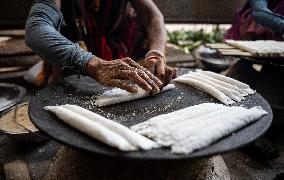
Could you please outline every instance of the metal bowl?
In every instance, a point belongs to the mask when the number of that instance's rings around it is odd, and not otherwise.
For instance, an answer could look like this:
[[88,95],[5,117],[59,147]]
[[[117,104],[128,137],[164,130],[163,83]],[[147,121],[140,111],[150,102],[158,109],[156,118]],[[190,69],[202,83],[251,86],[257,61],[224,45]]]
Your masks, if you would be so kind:
[[[47,140],[49,138],[47,138],[41,134],[38,130],[33,132],[29,130],[21,125],[20,125],[15,122],[10,122],[12,123],[16,123],[13,125],[21,127],[21,128],[25,130],[21,131],[23,132],[8,130],[0,127],[0,132],[4,133],[5,134],[15,142],[19,144],[33,143],[37,143],[42,142]],[[10,108],[4,112],[0,118],[0,122],[3,116],[9,112],[10,112],[14,111],[16,107],[15,106],[11,108]],[[29,103],[23,103],[18,105],[17,104],[17,108],[27,105]]]
[[196,59],[200,61],[203,66],[208,70],[216,72],[220,72],[225,70],[232,66],[239,58],[233,57],[227,57],[221,56],[214,50],[205,50],[209,48],[207,48],[202,46],[195,50],[193,54]]
[[15,105],[18,101],[20,101],[22,97],[26,94],[26,91],[24,87],[18,85],[5,83],[0,83],[0,113]]

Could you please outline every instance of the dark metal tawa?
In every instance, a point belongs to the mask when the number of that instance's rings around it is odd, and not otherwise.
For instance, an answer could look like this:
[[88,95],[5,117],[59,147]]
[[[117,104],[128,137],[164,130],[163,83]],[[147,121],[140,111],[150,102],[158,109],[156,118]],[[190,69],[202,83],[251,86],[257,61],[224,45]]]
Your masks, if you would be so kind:
[[44,106],[52,105],[75,104],[93,111],[129,127],[133,125],[147,120],[151,117],[181,109],[190,106],[207,102],[221,103],[209,95],[183,84],[175,83],[176,89],[165,92],[156,96],[109,106],[105,107],[97,107],[92,104],[98,95],[105,91],[107,88],[103,87],[90,78],[86,77],[71,76],[65,79],[64,85],[58,85],[48,86],[39,91],[32,99],[29,106],[29,114],[31,119],[38,128],[52,138],[64,144],[94,153],[97,155],[138,160],[182,160],[208,156],[226,152],[243,146],[251,142],[262,135],[269,127],[272,121],[272,112],[270,106],[262,96],[257,93],[248,97],[241,103],[236,103],[232,105],[241,105],[249,108],[255,106],[261,106],[269,113],[259,120],[220,140],[207,147],[186,155],[172,154],[169,148],[152,149],[147,151],[123,152],[110,147],[91,138],[66,124],[54,115],[43,109]]

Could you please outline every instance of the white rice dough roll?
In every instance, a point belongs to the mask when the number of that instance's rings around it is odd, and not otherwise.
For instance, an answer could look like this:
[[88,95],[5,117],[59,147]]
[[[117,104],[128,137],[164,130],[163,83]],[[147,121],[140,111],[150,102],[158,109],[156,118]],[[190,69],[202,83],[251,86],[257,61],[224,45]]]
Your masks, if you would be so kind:
[[123,137],[118,134],[91,120],[77,113],[73,112],[72,111],[61,106],[46,106],[44,109],[49,111],[53,113],[63,121],[71,126],[84,133],[95,139],[100,141],[112,147],[118,148],[119,149],[123,151],[133,151],[138,149],[137,147],[132,145]]
[[177,129],[179,129],[179,131],[175,131],[174,129],[169,129],[168,132],[172,139],[174,139],[177,141],[178,141],[192,135],[196,133],[202,129],[207,128],[207,126],[209,126],[213,124],[218,123],[223,116],[227,116],[228,114],[232,114],[238,111],[238,109],[233,109],[229,107],[222,109],[212,113],[194,119],[189,121],[189,123],[185,124],[182,126],[174,127]]
[[[143,98],[149,96],[149,92],[144,91],[142,88],[138,87],[138,92],[136,93],[130,93],[126,91],[120,91],[124,93],[119,94],[107,95],[103,95],[99,96],[99,98],[95,101],[95,105],[96,105],[100,107],[116,104],[120,103],[134,100]],[[168,84],[167,86],[163,88],[161,92],[163,92],[174,89],[175,87],[175,85],[173,84]],[[107,94],[107,92],[104,93]]]
[[236,86],[229,84],[225,82],[221,81],[217,79],[215,79],[211,77],[204,74],[202,74],[197,72],[193,74],[198,74],[198,76],[199,76],[206,79],[211,81],[217,84],[219,84],[219,85],[235,91],[239,93],[240,95],[244,97],[248,95],[249,95],[249,94]]
[[180,141],[185,138],[191,135],[197,131],[199,131],[204,128],[206,128],[211,124],[215,124],[218,119],[219,116],[224,116],[224,114],[230,114],[229,107],[224,107],[224,108],[204,115],[199,117],[194,118],[179,124],[172,127],[166,129],[162,129],[158,134],[157,139],[156,141],[160,144],[164,146],[169,146],[176,142],[176,141]]
[[159,135],[159,132],[164,132],[166,129],[177,126],[178,124],[187,122],[194,118],[203,116],[203,115],[211,113],[216,111],[224,107],[222,104],[207,103],[203,103],[205,104],[202,104],[186,108],[167,114],[160,115],[150,119],[152,121],[149,127],[148,127],[144,129],[140,129],[137,131],[138,133],[146,136],[152,139],[156,139]]
[[203,78],[211,81],[222,86],[232,90],[237,91],[240,95],[244,97],[248,95],[249,95],[249,94],[238,87],[227,83],[211,77],[207,75],[199,73],[201,71],[196,71],[198,72],[190,72],[187,74],[181,76],[179,77],[187,78],[191,76],[191,74],[199,74],[197,75]]
[[216,79],[220,80],[233,85],[238,87],[242,89],[248,93],[250,94],[254,94],[256,92],[250,88],[249,85],[246,84],[229,77],[224,76],[213,72],[207,71],[199,71],[198,73],[204,74]]
[[248,124],[253,122],[259,119],[268,113],[259,107],[254,107],[250,109],[241,109],[241,108],[234,110],[234,113],[229,113],[224,116],[218,116],[219,121],[216,123],[208,125],[206,128],[197,130],[190,136],[180,141],[176,141],[171,148],[173,153],[180,153],[187,154],[192,152],[195,150],[203,148],[224,137],[232,133]]
[[118,123],[108,119],[100,115],[88,110],[78,106],[74,105],[67,105],[69,104],[61,106],[65,108],[83,116],[93,121],[118,134],[123,137],[131,144],[144,150],[148,150],[150,149],[159,147],[158,144],[151,140],[131,130],[127,127]]
[[[202,103],[204,104],[200,104],[192,106],[173,112],[153,117],[146,121],[136,125],[132,126],[131,127],[132,130],[137,131],[138,131],[153,127],[159,127],[163,128],[164,127],[169,126],[178,122],[180,122],[183,120],[183,116],[187,116],[187,118],[193,118],[197,116],[199,116],[205,113],[208,113],[217,109],[224,105],[221,104],[209,103]],[[176,117],[176,113],[177,111],[179,115],[177,116]],[[190,112],[190,114],[186,113],[189,112]]]
[[244,97],[240,95],[237,91],[229,89],[213,82],[204,78],[199,76],[199,74],[191,74],[191,77],[189,78],[192,78],[204,83],[205,83],[212,86],[218,90],[222,92],[226,95],[233,100],[237,101],[238,102],[239,102],[244,99]]
[[211,95],[219,100],[223,103],[227,105],[229,105],[234,103],[235,102],[223,93],[218,90],[210,85],[204,83],[193,79],[179,77],[175,79],[174,80],[174,81],[187,84],[194,87],[199,89]]

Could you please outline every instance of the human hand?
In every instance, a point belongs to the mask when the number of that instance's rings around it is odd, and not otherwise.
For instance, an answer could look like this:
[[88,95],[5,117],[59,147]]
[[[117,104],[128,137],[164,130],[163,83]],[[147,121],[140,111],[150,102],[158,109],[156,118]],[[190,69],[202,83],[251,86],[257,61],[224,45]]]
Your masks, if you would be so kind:
[[127,58],[118,59],[110,61],[106,61],[96,57],[87,62],[86,68],[86,72],[93,78],[98,82],[103,85],[112,87],[116,87],[129,91],[127,92],[135,93],[139,90],[134,86],[128,83],[127,80],[131,80],[131,81],[139,86],[146,91],[150,91],[150,94],[156,94],[160,92],[160,87],[162,86],[162,82],[150,72],[131,59]]
[[167,66],[165,62],[165,57],[159,52],[160,53],[156,53],[154,50],[152,54],[151,51],[149,51],[143,60],[139,61],[139,64],[144,67],[157,77],[163,82],[163,86],[165,86],[170,83],[170,81],[176,77],[177,70],[178,69]]

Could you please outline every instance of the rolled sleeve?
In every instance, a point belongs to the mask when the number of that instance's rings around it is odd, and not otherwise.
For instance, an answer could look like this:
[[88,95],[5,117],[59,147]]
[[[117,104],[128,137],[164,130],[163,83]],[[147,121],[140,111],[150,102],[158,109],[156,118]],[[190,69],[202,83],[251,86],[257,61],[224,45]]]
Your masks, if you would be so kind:
[[80,48],[78,44],[73,43],[59,33],[61,26],[63,22],[63,17],[60,11],[56,7],[54,1],[44,1],[44,3],[39,2],[34,4],[31,9],[28,19],[26,23],[26,44],[36,53],[41,57],[51,63],[57,66],[71,66],[78,69],[83,73],[85,72],[85,65],[88,60],[92,58],[92,54]]
[[284,17],[278,14],[274,13],[268,9],[267,4],[267,0],[250,0],[250,2],[252,9],[252,15],[257,23],[262,25],[263,26],[268,28],[277,33],[283,34],[284,32]]

